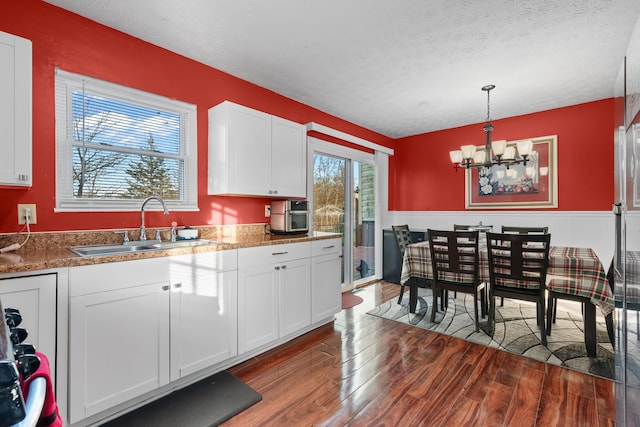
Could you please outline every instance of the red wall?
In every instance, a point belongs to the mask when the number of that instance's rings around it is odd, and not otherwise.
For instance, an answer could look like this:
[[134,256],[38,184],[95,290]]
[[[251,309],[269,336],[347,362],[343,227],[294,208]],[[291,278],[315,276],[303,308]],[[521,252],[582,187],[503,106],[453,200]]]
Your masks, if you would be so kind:
[[[494,121],[493,140],[516,140],[557,134],[558,184],[558,210],[569,211],[595,211],[610,210],[614,195],[614,152],[613,148],[614,110],[614,99],[593,102]],[[469,143],[484,145],[484,132],[481,123],[452,129],[423,134],[396,140],[395,155],[390,158],[389,196],[389,210],[408,211],[465,211],[465,171],[455,172],[449,158],[449,152]]]
[[32,227],[34,231],[125,228],[138,227],[140,219],[138,212],[109,213],[54,213],[55,197],[54,71],[56,67],[196,104],[198,108],[198,178],[200,212],[171,212],[169,218],[154,212],[148,214],[147,226],[164,226],[175,220],[181,225],[232,224],[265,223],[263,206],[268,199],[241,197],[219,197],[207,195],[207,109],[225,99],[301,123],[313,121],[386,146],[393,145],[390,139],[209,67],[38,0],[0,1],[0,30],[32,40],[33,46],[33,186],[28,189],[0,189],[0,233],[17,231],[17,203],[36,203],[38,223]]

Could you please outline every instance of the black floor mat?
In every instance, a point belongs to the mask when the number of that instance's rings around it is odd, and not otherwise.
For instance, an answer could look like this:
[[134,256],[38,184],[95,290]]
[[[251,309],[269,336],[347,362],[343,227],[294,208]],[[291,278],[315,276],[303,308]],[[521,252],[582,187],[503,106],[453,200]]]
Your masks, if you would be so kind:
[[250,387],[227,371],[223,371],[182,389],[174,392],[158,400],[148,404],[109,422],[103,425],[107,427],[134,426],[152,426],[156,427],[167,426],[196,427],[215,426],[225,421],[261,400],[262,396]]

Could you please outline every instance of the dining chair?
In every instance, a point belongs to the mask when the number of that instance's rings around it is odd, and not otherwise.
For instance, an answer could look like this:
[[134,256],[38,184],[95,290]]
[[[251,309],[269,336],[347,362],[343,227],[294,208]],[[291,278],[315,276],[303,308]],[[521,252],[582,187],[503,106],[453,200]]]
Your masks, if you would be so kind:
[[547,345],[547,340],[545,326],[545,290],[546,276],[549,263],[550,234],[539,235],[529,234],[487,233],[487,244],[490,282],[489,295],[489,321],[491,328],[495,328],[496,296],[522,300],[536,303],[537,313],[537,322],[540,329],[542,345]]
[[[408,225],[392,225],[392,230],[394,234],[397,244],[399,253],[400,261],[400,265],[402,265],[403,261],[404,254],[407,246],[412,243],[411,233]],[[405,284],[400,283],[401,288],[399,297],[398,302],[399,305],[402,300],[404,292]]]
[[510,226],[506,226],[502,225],[502,233],[507,233],[530,234],[548,234],[548,226],[540,227],[530,227]]
[[[505,226],[503,225],[501,229],[503,234],[504,233],[530,234],[548,234],[548,226],[540,227],[531,227],[509,226]],[[501,298],[500,306],[502,307],[504,303],[504,298]]]
[[478,302],[480,302],[482,318],[486,316],[487,306],[486,285],[479,278],[479,268],[478,231],[445,231],[428,229],[428,234],[432,271],[432,281],[433,301],[431,317],[431,322],[435,322],[438,294],[441,298],[441,307],[444,311],[446,305],[443,300],[447,297],[447,291],[454,291],[473,295],[476,332],[479,332]]

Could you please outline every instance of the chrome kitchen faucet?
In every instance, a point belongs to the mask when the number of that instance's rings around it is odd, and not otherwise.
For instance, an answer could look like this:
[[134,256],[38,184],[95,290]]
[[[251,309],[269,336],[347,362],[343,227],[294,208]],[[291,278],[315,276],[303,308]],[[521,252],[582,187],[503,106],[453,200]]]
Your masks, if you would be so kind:
[[164,215],[168,215],[169,212],[162,198],[155,196],[151,196],[144,200],[141,207],[141,219],[140,234],[139,241],[147,241],[146,235],[145,220],[145,207],[148,202],[152,200],[156,200],[161,203],[164,210]]

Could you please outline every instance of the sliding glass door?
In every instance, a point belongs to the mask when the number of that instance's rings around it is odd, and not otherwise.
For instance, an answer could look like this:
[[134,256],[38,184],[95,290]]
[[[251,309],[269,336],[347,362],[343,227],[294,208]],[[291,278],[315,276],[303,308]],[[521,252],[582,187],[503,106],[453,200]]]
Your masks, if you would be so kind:
[[373,156],[319,141],[309,146],[313,149],[312,159],[313,181],[311,192],[312,196],[311,201],[313,216],[313,231],[318,232],[330,232],[343,234],[343,249],[342,278],[343,290],[350,290],[358,284],[374,277],[375,273],[375,171]]

